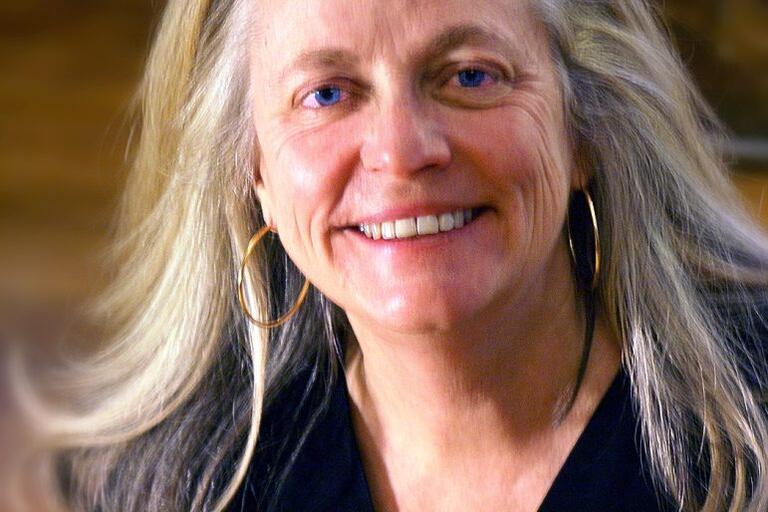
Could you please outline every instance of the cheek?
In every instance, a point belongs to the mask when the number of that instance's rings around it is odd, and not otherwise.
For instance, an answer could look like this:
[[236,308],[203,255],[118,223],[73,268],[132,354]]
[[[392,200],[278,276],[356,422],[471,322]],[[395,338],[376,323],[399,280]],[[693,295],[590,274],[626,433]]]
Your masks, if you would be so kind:
[[340,200],[346,184],[357,160],[354,143],[348,135],[349,129],[339,125],[316,130],[270,132],[262,139],[262,176],[274,207],[273,215],[282,241],[295,262],[301,266],[301,261],[307,259],[306,253],[311,252],[313,257],[323,247],[327,247],[326,235],[329,230],[329,219]]
[[502,216],[523,232],[514,234],[532,243],[537,238],[551,239],[562,223],[570,184],[570,161],[562,123],[554,114],[533,104],[519,102],[488,112],[481,117],[470,113],[462,115],[463,119],[453,121],[452,126],[460,127],[453,130],[453,137],[460,149],[486,177],[494,186]]

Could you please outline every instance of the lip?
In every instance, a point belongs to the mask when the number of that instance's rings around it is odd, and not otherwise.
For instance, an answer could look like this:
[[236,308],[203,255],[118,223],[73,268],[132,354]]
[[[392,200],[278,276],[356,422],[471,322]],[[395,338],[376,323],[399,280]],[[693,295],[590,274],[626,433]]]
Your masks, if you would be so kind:
[[424,204],[400,207],[387,208],[375,214],[361,217],[356,219],[350,223],[340,227],[343,229],[358,229],[361,224],[368,224],[386,222],[404,218],[431,215],[439,216],[440,214],[453,212],[457,210],[471,210],[480,212],[489,209],[488,205],[481,204],[451,203],[436,203],[432,204]]

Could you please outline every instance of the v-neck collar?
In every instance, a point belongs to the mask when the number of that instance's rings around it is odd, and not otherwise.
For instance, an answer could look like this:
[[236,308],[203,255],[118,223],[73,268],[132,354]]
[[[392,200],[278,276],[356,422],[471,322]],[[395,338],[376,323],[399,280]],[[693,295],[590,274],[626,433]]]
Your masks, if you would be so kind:
[[[672,508],[665,502],[661,502],[654,491],[645,458],[642,453],[627,375],[621,368],[607,390],[553,482],[540,507],[540,512],[595,511],[657,511]],[[308,434],[297,454],[280,489],[262,489],[263,493],[275,499],[277,510],[317,512],[375,512],[353,428],[348,392],[344,377],[339,375],[332,389],[328,406]],[[252,470],[249,486],[259,488],[255,479],[260,478],[274,465],[286,464],[287,460],[268,461],[263,456]],[[293,426],[265,418],[266,437],[283,434]],[[253,498],[246,493],[233,502],[233,510],[252,510]],[[296,426],[308,418],[312,404],[310,399],[305,406],[306,412],[298,411]],[[289,408],[296,403],[288,400],[281,407]]]

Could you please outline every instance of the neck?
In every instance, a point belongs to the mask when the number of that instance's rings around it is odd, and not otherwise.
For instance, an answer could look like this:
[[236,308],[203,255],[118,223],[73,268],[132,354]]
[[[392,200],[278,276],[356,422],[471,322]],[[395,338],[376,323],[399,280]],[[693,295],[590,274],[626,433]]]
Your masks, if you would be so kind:
[[[448,332],[403,334],[368,328],[368,324],[350,319],[357,340],[351,342],[347,354],[347,379],[353,406],[353,418],[365,452],[378,454],[378,465],[387,466],[388,454],[405,455],[426,473],[449,463],[478,455],[478,451],[520,453],[550,437],[558,427],[554,421],[559,404],[567,397],[578,372],[585,322],[570,277],[543,282],[535,289],[520,293],[526,300],[516,300]],[[570,415],[582,429],[619,366],[618,347],[606,326],[597,321],[592,354],[579,395]]]

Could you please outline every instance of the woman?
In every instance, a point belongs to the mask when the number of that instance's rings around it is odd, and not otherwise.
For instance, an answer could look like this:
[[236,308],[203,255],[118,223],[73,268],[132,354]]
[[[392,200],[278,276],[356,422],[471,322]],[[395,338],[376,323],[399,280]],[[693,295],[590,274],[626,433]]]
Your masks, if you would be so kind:
[[690,83],[646,1],[501,1],[424,1],[282,0],[171,0],[159,28],[142,89],[143,123],[122,211],[116,285],[103,307],[116,339],[81,372],[79,414],[48,419],[61,450],[58,458],[66,497],[75,508],[106,510],[296,509],[349,510],[767,510],[768,503],[765,330],[768,242],[740,211],[712,137],[718,126]]

